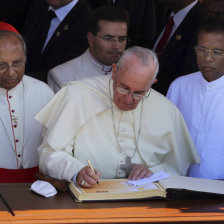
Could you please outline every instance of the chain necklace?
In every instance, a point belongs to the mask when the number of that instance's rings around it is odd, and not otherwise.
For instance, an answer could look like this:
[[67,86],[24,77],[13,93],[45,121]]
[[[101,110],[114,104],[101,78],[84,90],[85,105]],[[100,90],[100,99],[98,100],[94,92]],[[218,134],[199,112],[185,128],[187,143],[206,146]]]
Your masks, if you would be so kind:
[[[135,126],[135,122],[133,118],[133,123],[135,138],[134,137],[136,147],[134,152],[132,156],[129,156],[129,155],[125,153],[120,144],[118,138],[116,131],[114,113],[113,101],[111,93],[111,80],[110,78],[109,85],[109,93],[111,101],[111,107],[112,115],[113,127],[115,135],[116,142],[118,146],[120,153],[124,154],[128,157],[126,157],[126,162],[131,163],[131,159],[134,158],[135,155],[138,150],[139,153],[138,141],[139,143],[139,138],[141,130],[141,125],[143,109],[143,99],[141,102],[141,109],[139,121],[139,127],[137,136],[136,138]],[[134,114],[132,109],[132,116],[134,119]],[[119,122],[120,124],[120,120],[119,118]],[[120,125],[119,126],[120,128]]]
[[[6,128],[1,118],[0,119],[0,120],[2,124],[8,139],[11,147],[15,155],[17,164],[17,168],[19,169],[23,169],[23,162],[24,146],[24,138],[25,122],[25,105],[24,98],[25,100],[24,93],[24,84],[22,80],[23,94],[23,140],[22,149],[21,162],[19,161],[17,157],[18,157],[16,146],[16,141],[14,132],[13,121],[15,125],[16,123],[17,125],[17,116],[11,114],[10,104],[8,100],[8,98],[7,99],[9,107],[9,110],[11,122],[13,135],[14,144],[14,148]],[[8,93],[7,96],[8,97]]]

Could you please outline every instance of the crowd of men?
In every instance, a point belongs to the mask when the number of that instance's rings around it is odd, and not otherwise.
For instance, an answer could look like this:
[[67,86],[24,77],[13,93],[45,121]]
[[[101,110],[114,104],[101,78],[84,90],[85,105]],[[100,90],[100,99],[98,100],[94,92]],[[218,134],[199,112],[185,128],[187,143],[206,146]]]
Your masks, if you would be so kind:
[[[134,1],[130,4],[125,1],[96,1],[78,0],[42,0],[32,2],[21,32],[8,23],[0,22],[0,137],[2,155],[0,159],[0,182],[32,182],[36,172],[61,180],[74,181],[84,187],[92,187],[102,178],[128,178],[134,180],[148,177],[159,171],[164,171],[170,174],[215,179],[224,179],[222,170],[224,157],[222,136],[223,130],[222,111],[224,107],[221,100],[224,86],[223,80],[224,70],[224,2],[217,0],[186,0]],[[94,171],[89,167],[87,160],[91,161]],[[141,24],[141,29],[135,27]],[[162,18],[160,22],[158,14]]]

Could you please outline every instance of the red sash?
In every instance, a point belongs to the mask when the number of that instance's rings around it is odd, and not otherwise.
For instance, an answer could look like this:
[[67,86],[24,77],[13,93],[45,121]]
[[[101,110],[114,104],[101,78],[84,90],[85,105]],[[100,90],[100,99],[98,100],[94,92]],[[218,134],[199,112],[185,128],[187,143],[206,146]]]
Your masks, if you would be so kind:
[[39,172],[39,167],[32,167],[34,168],[18,169],[8,169],[0,168],[0,183],[30,183],[35,181],[35,174]]

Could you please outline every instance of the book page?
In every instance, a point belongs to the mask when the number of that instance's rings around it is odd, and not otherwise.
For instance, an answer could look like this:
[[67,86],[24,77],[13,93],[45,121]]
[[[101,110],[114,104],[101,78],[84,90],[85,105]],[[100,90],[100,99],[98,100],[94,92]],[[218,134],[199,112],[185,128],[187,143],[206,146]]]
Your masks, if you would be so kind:
[[170,178],[159,181],[159,182],[165,189],[169,188],[176,189],[184,189],[194,191],[203,192],[220,194],[224,194],[224,181],[216,180],[205,179],[199,178],[194,178],[182,176],[171,176]]
[[137,180],[133,181],[132,180],[128,180],[128,183],[132,184],[136,186],[139,186],[145,184],[150,183],[164,179],[168,178],[169,177],[171,176],[167,173],[163,171],[161,171],[156,173],[155,173],[151,176],[150,177]]
[[99,183],[92,188],[81,188],[83,192],[88,193],[96,194],[97,193],[107,194],[110,193],[127,193],[132,192],[149,190],[154,189],[158,189],[156,185],[152,183],[147,183],[149,184],[142,185],[139,187],[135,186],[131,184],[128,184],[127,180],[121,179],[123,180],[116,179],[118,180],[100,180]]
[[129,184],[127,179],[105,179],[103,180],[101,179],[98,184],[91,188],[84,188],[80,187],[77,183],[71,183],[69,184],[69,188],[75,197],[77,201],[83,201],[106,200],[117,200],[136,199],[140,199],[160,197],[165,198],[166,196],[166,192],[162,187],[161,185],[156,182],[154,183],[148,183],[140,186],[136,186],[131,184]]

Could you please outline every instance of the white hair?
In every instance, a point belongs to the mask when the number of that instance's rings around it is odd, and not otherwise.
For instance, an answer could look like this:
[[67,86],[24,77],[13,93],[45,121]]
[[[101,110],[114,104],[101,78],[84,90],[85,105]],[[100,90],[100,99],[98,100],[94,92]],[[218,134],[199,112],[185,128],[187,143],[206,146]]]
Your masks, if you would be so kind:
[[125,50],[122,55],[118,63],[118,66],[122,66],[122,65],[127,58],[128,57],[134,54],[137,58],[142,64],[144,66],[150,65],[151,61],[153,61],[153,62],[156,67],[156,68],[153,80],[155,79],[158,73],[159,67],[158,59],[157,58],[156,53],[149,49],[138,46],[134,46]]

